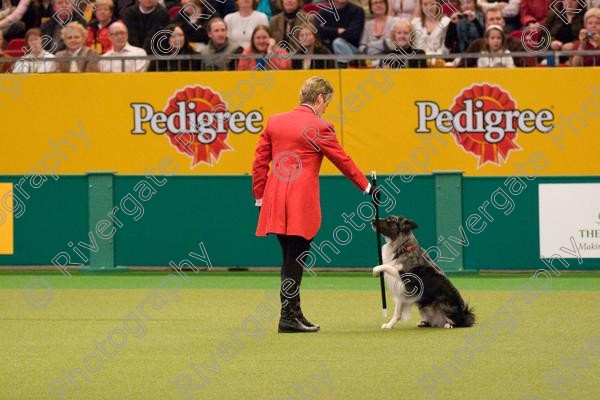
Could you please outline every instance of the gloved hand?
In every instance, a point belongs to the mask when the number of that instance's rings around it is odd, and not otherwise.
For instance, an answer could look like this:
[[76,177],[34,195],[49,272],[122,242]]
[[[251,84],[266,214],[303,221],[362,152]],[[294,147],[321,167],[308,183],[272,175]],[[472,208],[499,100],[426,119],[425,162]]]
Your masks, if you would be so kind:
[[370,196],[379,204],[381,204],[381,190],[373,186],[371,186],[369,193]]

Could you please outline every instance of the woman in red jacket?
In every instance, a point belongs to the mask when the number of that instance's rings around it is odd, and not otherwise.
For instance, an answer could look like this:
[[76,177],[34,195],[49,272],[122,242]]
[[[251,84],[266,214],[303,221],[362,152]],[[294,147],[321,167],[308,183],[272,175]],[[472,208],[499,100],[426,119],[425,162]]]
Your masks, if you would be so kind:
[[316,332],[320,327],[311,323],[303,316],[300,305],[300,287],[303,269],[302,265],[298,260],[304,253],[310,251],[310,244],[320,227],[321,217],[319,194],[319,172],[324,155],[349,179],[362,191],[369,194],[371,186],[363,174],[339,144],[333,126],[320,118],[333,96],[333,88],[327,80],[316,76],[305,81],[300,92],[300,105],[291,111],[270,117],[260,137],[256,150],[252,173],[253,194],[260,209],[256,236],[276,234],[283,252],[283,261],[281,271],[281,317],[279,323],[279,332]]

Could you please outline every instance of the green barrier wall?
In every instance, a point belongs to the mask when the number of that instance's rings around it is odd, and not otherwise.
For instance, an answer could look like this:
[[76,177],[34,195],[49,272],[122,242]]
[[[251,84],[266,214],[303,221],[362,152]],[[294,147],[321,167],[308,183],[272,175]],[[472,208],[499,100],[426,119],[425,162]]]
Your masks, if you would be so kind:
[[[171,177],[152,199],[145,204],[145,214],[143,218],[126,226],[119,232],[116,250],[116,265],[166,265],[171,261],[179,261],[187,257],[189,251],[198,251],[199,242],[203,242],[213,265],[246,267],[251,266],[280,266],[280,250],[275,237],[259,238],[254,235],[258,213],[251,196],[251,181],[249,177],[230,177]],[[369,267],[377,263],[375,233],[366,225],[360,230],[352,228],[350,224],[345,222],[342,213],[357,213],[357,209],[361,203],[370,201],[370,197],[362,195],[346,178],[336,176],[322,176],[321,181],[321,195],[323,222],[320,232],[313,242],[317,245],[328,239],[339,251],[338,255],[331,249],[324,250],[330,261],[318,256],[317,266]],[[419,231],[425,243],[434,243],[434,218],[433,177],[422,176],[401,187],[401,193],[395,196],[396,205],[393,209],[391,200],[389,207],[391,212],[412,215],[423,224]],[[136,176],[125,176],[116,178],[115,199],[122,199],[141,179]],[[338,225],[348,227],[352,239],[342,233],[338,235],[341,242],[350,241],[346,245],[336,244],[333,234]],[[359,227],[361,222],[357,215],[354,219]],[[362,211],[367,215],[368,206]],[[382,215],[388,214],[382,209]]]
[[[15,217],[19,212],[19,206],[14,202],[14,255],[0,255],[0,265],[51,265],[52,258],[59,252],[70,250],[68,243],[83,240],[87,241],[89,211],[88,202],[88,180],[86,176],[74,176],[62,175],[55,181],[50,177],[40,188],[32,189],[27,182],[22,186],[29,196],[28,200],[14,188],[18,198],[22,199],[26,210],[19,218]],[[0,176],[0,182],[10,182],[16,185],[23,176]],[[88,252],[84,249],[83,253],[87,258]]]
[[[542,268],[546,265],[539,259],[539,223],[538,200],[538,185],[548,183],[600,183],[600,177],[539,177],[529,182],[523,178],[528,187],[518,195],[511,195],[505,185],[506,177],[463,177],[463,225],[470,214],[481,213],[478,209],[486,200],[490,204],[492,194],[500,188],[509,195],[514,203],[514,210],[507,215],[509,208],[503,211],[491,204],[486,208],[488,212],[495,221],[490,221],[484,231],[477,235],[469,234],[470,244],[465,250],[465,269],[473,270],[494,269],[535,269]],[[580,266],[575,259],[569,259],[570,269],[591,270],[600,268],[600,259],[584,259]],[[552,253],[543,255],[550,258]],[[558,254],[566,256],[557,249]],[[496,203],[503,204],[503,200]]]
[[[186,259],[201,267],[205,264],[188,256],[191,251],[200,254],[199,243],[203,243],[213,266],[240,267],[270,267],[280,265],[280,255],[276,237],[258,238],[253,235],[258,214],[251,197],[250,176],[172,176],[162,186],[154,185],[156,192],[144,202],[134,188],[147,177],[105,174],[85,176],[61,176],[58,181],[48,181],[40,189],[30,190],[30,198],[25,201],[26,212],[15,220],[15,255],[0,255],[0,265],[22,266],[31,265],[52,265],[51,260],[61,252],[69,253],[73,262],[81,261],[67,243],[90,242],[88,233],[102,219],[110,220],[106,214],[115,206],[122,206],[123,199],[135,198],[144,210],[125,214],[121,209],[115,214],[121,225],[112,239],[101,239],[94,234],[99,250],[91,252],[78,245],[91,267],[112,270],[116,267],[149,266],[166,266]],[[514,209],[509,215],[490,204],[486,211],[494,218],[480,234],[466,233],[470,243],[466,246],[452,244],[452,248],[460,254],[456,257],[442,244],[451,236],[460,237],[459,228],[472,213],[482,214],[478,209],[500,186],[507,192],[504,177],[466,178],[457,173],[446,173],[416,176],[409,183],[402,183],[398,176],[392,181],[401,192],[395,194],[386,176],[379,177],[378,184],[394,195],[392,201],[383,193],[381,215],[401,214],[418,221],[419,227],[415,232],[423,247],[438,246],[445,261],[437,263],[447,271],[458,271],[536,269],[545,266],[538,258],[538,183],[565,183],[600,182],[600,177],[585,177],[537,178],[520,195],[512,197]],[[339,255],[326,245],[323,251],[329,261],[317,253],[316,267],[372,267],[377,261],[375,236],[368,223],[359,229],[363,222],[357,215],[352,218],[357,228],[344,220],[342,214],[357,214],[358,210],[368,217],[370,198],[362,194],[342,176],[322,176],[321,180],[322,228],[313,243],[320,246],[327,240],[339,250]],[[600,259],[586,259],[581,267],[572,260],[570,269],[600,269]],[[18,183],[20,176],[0,176],[0,181]],[[135,208],[132,200],[124,200],[131,211]]]

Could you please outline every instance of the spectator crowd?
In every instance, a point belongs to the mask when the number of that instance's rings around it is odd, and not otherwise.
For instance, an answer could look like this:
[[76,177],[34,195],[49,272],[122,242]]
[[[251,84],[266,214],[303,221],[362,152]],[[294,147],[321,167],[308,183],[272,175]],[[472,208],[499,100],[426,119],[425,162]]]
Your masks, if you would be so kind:
[[[408,60],[399,65],[404,68],[449,67],[507,67],[537,65],[553,65],[600,66],[600,0],[313,0],[309,3],[294,0],[0,0],[0,44],[1,72],[27,73],[72,72],[117,72],[282,69],[312,69],[356,67],[392,67],[391,58],[384,55],[396,55]],[[541,58],[521,55],[513,57],[510,53],[530,51],[543,45],[551,51],[592,50],[591,54]],[[114,57],[139,57],[133,60]],[[146,55],[157,56],[149,60]]]

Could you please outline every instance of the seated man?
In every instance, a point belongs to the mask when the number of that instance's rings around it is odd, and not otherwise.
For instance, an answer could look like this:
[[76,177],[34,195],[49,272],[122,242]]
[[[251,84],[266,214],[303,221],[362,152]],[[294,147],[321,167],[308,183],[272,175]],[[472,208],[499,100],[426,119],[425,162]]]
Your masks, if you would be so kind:
[[152,43],[155,34],[162,29],[168,24],[168,14],[166,9],[162,6],[158,4],[158,0],[139,0],[139,2],[129,7],[123,11],[122,19],[128,29],[129,35],[129,42],[134,46],[143,48],[149,54],[153,52],[152,47],[160,45],[156,39],[154,39],[155,43]]
[[[135,56],[143,57],[147,55],[146,51],[141,48],[133,46],[128,43],[128,31],[126,26],[120,21],[115,21],[109,28],[109,38],[112,45],[112,49],[105,53],[102,57]],[[100,60],[99,67],[100,72],[142,72],[146,70],[148,65],[147,60],[140,59],[138,60]]]
[[488,10],[492,8],[496,8],[501,10],[503,16],[506,24],[505,29],[505,33],[515,30],[519,29],[521,26],[519,15],[520,11],[520,0],[478,0],[477,3],[482,9],[484,13]]
[[231,59],[231,54],[239,54],[244,50],[240,46],[229,41],[227,27],[224,21],[217,17],[210,20],[207,27],[209,39],[209,43],[199,52],[203,56],[202,63],[202,69],[214,71],[217,70],[236,70],[236,60]]
[[[497,25],[505,29],[505,35],[506,33],[506,24],[501,10],[496,8],[491,8],[486,11],[485,18],[485,22],[486,28],[492,25]],[[524,52],[525,50],[520,40],[517,39],[509,34],[506,34],[506,48],[511,52]],[[465,53],[481,53],[481,52],[485,46],[485,38],[481,38],[473,41],[466,50]],[[463,59],[460,62],[460,66],[476,67],[478,59],[476,58]],[[526,59],[517,57],[513,58],[515,66],[526,66]]]
[[[345,55],[351,55],[357,53],[365,22],[365,14],[363,8],[349,2],[349,0],[334,0],[335,12],[330,10],[326,11],[323,8],[316,17],[318,24],[318,33],[324,45],[333,50],[334,54]],[[339,65],[344,66],[344,61]]]
[[47,44],[45,49],[53,52],[54,53],[65,49],[66,47],[62,39],[61,33],[63,28],[70,22],[78,22],[85,26],[88,24],[81,15],[73,9],[72,3],[67,0],[52,0],[53,16],[47,21],[41,25],[41,30],[43,35],[49,37],[53,40]]

